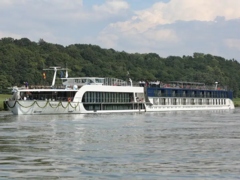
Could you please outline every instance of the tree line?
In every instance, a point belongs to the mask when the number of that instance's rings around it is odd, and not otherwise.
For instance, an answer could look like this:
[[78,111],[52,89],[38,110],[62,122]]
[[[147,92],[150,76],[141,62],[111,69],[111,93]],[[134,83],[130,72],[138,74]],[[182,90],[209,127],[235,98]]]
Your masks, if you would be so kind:
[[58,66],[70,68],[69,75],[72,77],[113,77],[125,80],[128,78],[127,71],[133,81],[146,80],[153,81],[158,80],[163,82],[174,81],[179,81],[202,82],[208,85],[213,85],[216,81],[221,85],[228,86],[228,88],[234,91],[234,97],[240,97],[240,63],[234,59],[227,59],[209,54],[197,53],[193,53],[193,56],[170,56],[164,58],[155,53],[149,53],[145,54],[120,52],[113,49],[104,49],[96,45],[78,44],[73,44],[68,46],[64,46],[57,44],[49,43],[41,39],[37,42],[33,42],[27,38],[15,39],[9,37],[0,39],[0,91],[16,85],[22,85],[26,80],[31,85],[51,85],[53,72],[46,71],[46,80],[43,79],[43,69],[52,66]]

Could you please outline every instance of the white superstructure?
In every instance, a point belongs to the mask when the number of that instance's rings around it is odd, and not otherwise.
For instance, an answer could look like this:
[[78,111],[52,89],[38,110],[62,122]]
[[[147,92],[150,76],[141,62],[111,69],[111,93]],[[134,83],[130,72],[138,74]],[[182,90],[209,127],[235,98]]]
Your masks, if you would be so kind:
[[138,112],[168,111],[179,110],[199,110],[222,109],[234,109],[234,105],[227,91],[213,90],[185,89],[183,88],[161,87],[160,83],[154,85],[157,87],[136,87],[132,86],[132,82],[130,78],[128,82],[114,78],[85,77],[67,78],[69,77],[61,78],[64,84],[61,86],[56,86],[55,83],[57,70],[63,70],[58,67],[53,67],[45,70],[54,70],[54,75],[51,87],[33,86],[28,89],[13,87],[13,97],[5,102],[11,112],[16,115],[25,114],[58,114],[69,113],[73,114],[86,113]]

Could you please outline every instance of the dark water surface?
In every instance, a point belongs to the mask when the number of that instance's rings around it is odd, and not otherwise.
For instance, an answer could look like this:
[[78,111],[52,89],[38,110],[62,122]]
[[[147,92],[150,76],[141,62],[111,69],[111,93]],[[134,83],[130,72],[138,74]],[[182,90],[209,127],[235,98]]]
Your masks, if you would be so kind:
[[187,179],[207,180],[214,179],[240,179],[240,109],[239,108],[229,111],[191,111],[179,112],[130,114],[78,115],[48,115],[34,116],[28,115],[16,116],[5,113],[0,113],[0,179],[163,179],[176,180]]

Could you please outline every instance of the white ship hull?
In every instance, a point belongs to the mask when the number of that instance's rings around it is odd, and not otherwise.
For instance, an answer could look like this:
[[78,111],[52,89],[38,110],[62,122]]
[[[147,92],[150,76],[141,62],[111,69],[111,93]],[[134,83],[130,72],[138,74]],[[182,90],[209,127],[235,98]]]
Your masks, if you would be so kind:
[[[167,111],[200,110],[216,110],[233,109],[235,108],[233,102],[229,99],[225,99],[226,104],[220,104],[212,105],[214,104],[204,105],[189,105],[191,104],[185,105],[162,105],[144,104],[144,109],[138,109],[140,108],[135,109],[117,110],[86,110],[84,107],[83,103],[79,102],[74,102],[48,101],[7,101],[9,109],[13,114],[17,115],[21,115],[26,114],[24,115],[45,114],[77,114],[100,113],[118,113],[141,112],[156,112]],[[179,100],[180,102],[180,97]]]
[[146,112],[151,112],[168,111],[184,111],[189,110],[187,111],[192,110],[219,110],[234,109],[234,107],[230,107],[225,105],[205,105],[189,106],[180,106],[182,105],[173,106],[169,105],[165,106],[158,105],[160,106],[148,106],[147,104],[146,108]]
[[[235,107],[233,102],[231,99],[225,98],[220,99],[214,98],[208,99],[208,102],[206,102],[207,98],[149,98],[151,105],[146,105],[146,111],[149,112],[168,111],[172,111],[191,110],[214,110],[221,109],[219,110],[230,109],[235,109]],[[165,99],[166,103],[165,105],[158,105],[163,101],[161,100]],[[186,99],[185,105],[183,105],[183,99]],[[173,99],[176,99],[175,104],[170,104],[173,103]],[[198,100],[201,99],[201,105],[196,102],[200,101]],[[192,100],[196,103],[192,104],[191,99]]]
[[53,101],[55,102],[37,101],[7,101],[9,110],[14,114],[17,115],[27,115],[48,114],[80,114],[101,113],[119,113],[140,112],[145,112],[145,109],[141,109],[123,110],[100,110],[102,111],[96,110],[86,110],[83,105],[82,103],[72,102],[61,102]]

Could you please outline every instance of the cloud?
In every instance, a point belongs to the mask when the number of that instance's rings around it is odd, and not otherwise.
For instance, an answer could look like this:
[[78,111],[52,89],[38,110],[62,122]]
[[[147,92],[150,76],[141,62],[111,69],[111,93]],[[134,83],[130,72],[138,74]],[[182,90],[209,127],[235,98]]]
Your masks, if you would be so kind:
[[[135,13],[132,17],[125,21],[113,23],[109,24],[99,35],[98,39],[94,41],[98,44],[104,44],[105,48],[114,45],[114,48],[121,50],[127,49],[128,52],[140,52],[144,53],[149,52],[156,52],[163,56],[174,55],[190,55],[194,52],[200,52],[224,55],[224,51],[229,58],[233,53],[233,48],[237,49],[240,42],[233,39],[240,38],[237,29],[240,29],[240,24],[238,18],[240,18],[240,11],[238,11],[238,7],[240,7],[240,0],[234,0],[229,1],[219,0],[201,0],[197,1],[189,0],[172,0],[168,3],[164,3],[160,2],[156,3],[150,8],[139,11],[135,11]],[[114,38],[108,39],[108,37],[118,37]],[[103,40],[110,43],[105,44]]]
[[79,6],[81,6],[83,5],[82,0],[68,0],[70,1],[62,0],[1,0],[0,3],[0,7],[4,7],[2,6],[9,7],[16,7],[20,5],[28,6],[28,7],[36,5],[44,6],[46,8],[50,8],[54,7],[55,10],[55,8],[66,9],[74,9]]
[[162,24],[173,23],[178,20],[187,21],[191,21],[195,20],[202,21],[212,21],[218,16],[224,16],[227,20],[231,19],[240,18],[240,11],[238,10],[240,5],[240,1],[238,0],[224,1],[226,0],[172,0],[168,3],[162,3],[164,2],[155,3],[151,8],[136,12],[140,20],[147,21],[154,23]]
[[105,44],[105,47],[112,48],[117,46],[117,42],[119,38],[117,35],[111,34],[104,34],[103,36],[99,36],[97,40],[100,42]]
[[25,2],[25,0],[1,0],[0,3],[0,8],[5,8],[6,7],[13,6],[15,4],[20,4]]
[[6,37],[10,37],[16,39],[20,39],[21,37],[21,35],[7,32],[1,31],[0,32],[0,38],[3,37],[1,38]]
[[225,42],[228,47],[232,49],[236,49],[236,50],[240,51],[240,39],[226,39]]
[[101,6],[95,5],[93,6],[93,10],[97,12],[100,12],[112,14],[117,14],[122,11],[128,10],[130,6],[129,5],[126,1],[120,0],[107,0],[104,4],[100,5]]
[[120,28],[124,31],[134,28],[141,32],[145,31],[158,25],[171,24],[177,21],[214,21],[215,18],[221,16],[225,18],[226,20],[240,18],[240,11],[238,10],[240,6],[240,1],[238,0],[224,1],[226,0],[196,0],[198,1],[192,0],[172,0],[168,3],[164,3],[162,2],[156,3],[150,8],[135,12],[136,15],[129,20],[124,22],[120,22],[110,25],[112,26],[116,26]]
[[91,39],[101,30],[110,23],[122,20],[126,20],[127,16],[131,13],[129,10],[129,4],[122,0],[108,0],[104,3],[98,6],[93,6],[92,9],[83,6],[83,0],[68,0],[70,1],[62,0],[2,0],[0,3],[0,12],[1,32],[8,32],[15,35],[15,38],[18,33],[18,37],[26,37],[33,38],[35,41],[42,38],[50,42],[50,40],[56,40],[63,39],[56,43],[62,43],[66,45],[72,42],[77,43],[81,43],[81,40],[87,36]]
[[9,20],[16,23],[21,22],[25,23],[26,22],[30,22],[32,23],[44,21],[48,22],[53,20],[56,22],[69,21],[83,17],[84,17],[85,13],[83,12],[82,7],[83,7],[82,0],[71,0],[67,1],[63,0],[8,0],[8,2],[5,0],[0,2],[0,10],[1,8],[0,16],[1,14],[0,21],[3,19]]
[[150,8],[143,9],[139,11],[133,11],[136,1],[130,5],[131,0],[102,0],[100,3],[86,7],[81,0],[0,0],[0,21],[1,25],[0,34],[0,38],[8,36],[15,37],[27,37],[32,40],[37,41],[41,38],[49,42],[67,45],[74,43],[96,44],[106,48],[113,48],[121,51],[145,53],[152,52],[158,53],[162,56],[175,55],[190,55],[194,52],[212,53],[226,57],[240,57],[239,53],[239,43],[240,35],[238,31],[240,28],[240,12],[238,9],[240,6],[240,0],[234,0],[229,1],[223,0],[174,0],[154,3]]

